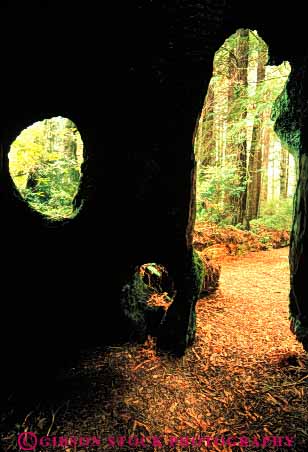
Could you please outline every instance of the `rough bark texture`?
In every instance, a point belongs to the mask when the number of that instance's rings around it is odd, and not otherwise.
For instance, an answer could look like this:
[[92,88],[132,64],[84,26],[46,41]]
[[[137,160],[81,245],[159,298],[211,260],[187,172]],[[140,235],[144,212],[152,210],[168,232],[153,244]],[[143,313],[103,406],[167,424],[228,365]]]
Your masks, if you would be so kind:
[[[251,147],[250,150],[248,167],[249,179],[247,190],[246,215],[246,220],[248,225],[251,220],[258,217],[261,186],[262,151],[262,144],[261,140],[262,134],[262,114],[256,113],[253,126]],[[265,73],[265,67],[267,56],[263,49],[259,53],[258,57],[257,78],[257,83],[261,83],[264,81]],[[257,93],[259,87],[257,85]]]
[[308,177],[308,159],[307,155],[308,145],[307,127],[308,111],[307,106],[308,96],[307,85],[308,81],[307,70],[307,57],[298,57],[293,59],[292,71],[286,88],[276,101],[272,116],[275,121],[275,130],[286,148],[293,154],[298,165],[298,182],[294,202],[294,216],[290,244],[290,263],[291,279],[290,302],[290,313],[291,329],[299,340],[304,346],[308,352],[308,311],[307,294],[308,286],[307,273],[308,269],[307,258],[307,245],[308,231],[307,227]]
[[280,198],[287,198],[288,190],[288,180],[289,160],[289,153],[287,149],[283,148],[281,148],[280,157]]
[[[277,14],[271,17],[265,2],[258,5],[252,15],[250,2],[215,0],[172,2],[132,1],[119,4],[108,3],[102,7],[73,2],[28,2],[23,6],[15,2],[1,2],[1,53],[0,158],[1,272],[2,327],[1,332],[1,360],[5,381],[2,387],[9,391],[15,380],[43,384],[54,368],[81,346],[133,338],[141,340],[155,325],[159,346],[180,354],[192,343],[195,333],[195,306],[202,278],[202,267],[192,251],[192,233],[195,216],[195,167],[192,138],[211,75],[214,54],[226,38],[242,27],[256,29],[269,46],[273,63],[289,60],[293,70],[286,93],[284,117],[280,108],[277,127],[287,143],[299,154],[300,178],[296,198],[296,214],[291,243],[292,298],[291,313],[299,323],[296,332],[300,340],[305,340],[307,321],[307,263],[304,258],[307,244],[307,135],[305,109],[308,92],[302,89],[307,63],[303,58],[293,56],[303,54],[307,43],[304,5],[300,2],[281,12],[280,29],[288,32],[276,33]],[[72,220],[50,222],[34,211],[21,199],[10,177],[7,156],[10,144],[23,129],[36,121],[60,115],[70,118],[79,129],[85,146],[85,160],[82,166],[83,175],[76,205],[82,205],[79,214]],[[178,294],[158,329],[159,313],[150,314],[142,301],[142,287],[132,278],[138,265],[155,261],[164,265],[172,276]],[[129,314],[123,313],[123,289],[129,283],[130,291]],[[79,63],[72,68],[67,63],[67,44],[72,42],[70,59]]]
[[203,158],[199,158],[201,166],[204,167],[208,165],[212,162],[214,158],[215,142],[215,137],[213,123],[214,125],[214,90],[212,85],[210,84],[208,88],[205,104],[203,108],[201,116],[202,120],[201,127],[199,125],[198,130],[200,129],[200,138],[197,143],[200,150],[200,156],[202,151]]
[[[262,167],[261,180],[261,184],[260,203],[265,202],[267,201],[268,193],[268,171],[269,157],[270,135],[269,129],[268,127],[264,127],[262,137]],[[263,116],[263,120],[266,124],[269,118],[270,117],[265,114]]]
[[[238,66],[238,80],[241,84],[242,93],[246,98],[247,92],[246,94],[248,79],[248,65],[249,43],[249,29],[241,29],[239,35],[239,42],[237,50]],[[247,174],[247,148],[246,125],[241,132],[243,137],[241,142],[238,147],[238,158],[240,166],[240,185],[246,184]],[[245,218],[247,199],[247,184],[244,191],[240,193],[239,202],[238,215],[234,218],[233,223],[236,224],[238,223],[245,224],[246,220]],[[245,121],[247,114],[246,109],[241,115],[241,120]]]

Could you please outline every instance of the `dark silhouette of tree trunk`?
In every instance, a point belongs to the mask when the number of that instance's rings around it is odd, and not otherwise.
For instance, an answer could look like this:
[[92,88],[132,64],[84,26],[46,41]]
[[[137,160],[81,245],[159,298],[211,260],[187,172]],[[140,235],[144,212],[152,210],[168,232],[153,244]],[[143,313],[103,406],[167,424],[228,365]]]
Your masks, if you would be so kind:
[[26,185],[26,189],[31,191],[31,193],[40,193],[40,198],[41,202],[47,202],[50,198],[50,196],[48,190],[46,190],[46,186],[44,184],[42,185],[38,166],[32,170],[28,173]]
[[30,189],[33,191],[35,191],[37,189],[38,181],[37,172],[34,170],[28,173],[26,185],[26,189]]

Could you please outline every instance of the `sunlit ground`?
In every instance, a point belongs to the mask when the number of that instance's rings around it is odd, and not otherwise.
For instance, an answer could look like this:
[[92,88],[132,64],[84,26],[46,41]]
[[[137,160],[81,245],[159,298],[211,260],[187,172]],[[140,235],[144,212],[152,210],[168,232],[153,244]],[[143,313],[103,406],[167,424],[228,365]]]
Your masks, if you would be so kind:
[[[287,248],[276,250],[252,253],[242,257],[224,257],[220,288],[217,293],[197,303],[197,337],[194,345],[183,358],[178,359],[156,354],[152,339],[140,346],[126,345],[88,351],[84,351],[78,364],[62,374],[49,404],[56,415],[51,432],[66,435],[99,435],[103,442],[103,450],[108,450],[107,436],[132,435],[151,437],[158,434],[162,441],[162,448],[155,448],[151,445],[141,450],[152,451],[256,451],[257,447],[221,446],[221,437],[244,436],[261,445],[265,437],[269,437],[268,450],[281,452],[293,450],[303,452],[307,450],[307,390],[308,386],[307,355],[289,330],[288,309],[289,275]],[[192,446],[172,448],[168,446],[171,437],[201,437],[218,438],[218,443],[208,448],[204,444],[198,448]],[[43,431],[47,431],[51,424],[51,410],[45,400],[42,410],[33,411],[25,423],[31,430],[43,418]],[[280,437],[290,436],[295,443],[292,448],[283,446],[273,447],[273,436]],[[111,448],[117,451],[132,451],[126,442],[124,446]]]

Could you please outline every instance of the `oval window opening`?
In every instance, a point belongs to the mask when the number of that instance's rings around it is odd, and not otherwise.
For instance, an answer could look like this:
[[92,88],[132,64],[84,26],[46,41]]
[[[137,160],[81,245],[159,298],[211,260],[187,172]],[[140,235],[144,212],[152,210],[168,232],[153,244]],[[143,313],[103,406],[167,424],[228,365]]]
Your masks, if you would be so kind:
[[77,212],[74,207],[74,200],[78,191],[81,174],[81,165],[83,161],[83,142],[75,124],[70,119],[59,116],[37,122],[22,131],[11,145],[9,155],[9,168],[11,176],[19,192],[32,208],[51,219],[62,219],[74,217]]

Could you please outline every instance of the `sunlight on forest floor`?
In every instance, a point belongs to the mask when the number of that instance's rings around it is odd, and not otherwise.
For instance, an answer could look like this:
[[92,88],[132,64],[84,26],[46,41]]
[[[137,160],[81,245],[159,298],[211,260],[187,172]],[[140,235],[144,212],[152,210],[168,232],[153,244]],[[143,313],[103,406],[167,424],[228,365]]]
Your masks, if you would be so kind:
[[[110,450],[107,445],[107,436],[134,435],[147,437],[157,435],[162,439],[164,445],[156,451],[254,451],[255,447],[232,447],[213,445],[210,449],[204,445],[198,448],[191,446],[170,448],[167,444],[171,436],[182,437],[207,436],[211,437],[246,436],[261,442],[263,437],[282,436],[296,437],[296,446],[292,449],[285,447],[270,447],[272,451],[294,450],[301,452],[307,451],[307,432],[304,427],[308,421],[307,404],[308,390],[307,369],[308,359],[301,346],[289,330],[288,309],[289,276],[288,257],[288,248],[252,253],[239,257],[228,256],[221,259],[222,271],[220,287],[216,294],[200,300],[197,305],[197,334],[196,341],[183,358],[175,359],[164,354],[157,354],[152,338],[140,346],[127,345],[84,351],[78,366],[64,372],[59,378],[56,401],[52,397],[52,407],[59,408],[53,428],[53,434],[70,435],[97,435],[105,440],[103,450]],[[45,431],[50,420],[50,414],[43,412],[32,414],[27,420],[30,431],[39,418],[47,418]],[[111,450],[132,451],[128,444]],[[142,450],[152,452],[156,449],[150,445]]]

